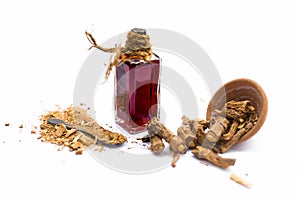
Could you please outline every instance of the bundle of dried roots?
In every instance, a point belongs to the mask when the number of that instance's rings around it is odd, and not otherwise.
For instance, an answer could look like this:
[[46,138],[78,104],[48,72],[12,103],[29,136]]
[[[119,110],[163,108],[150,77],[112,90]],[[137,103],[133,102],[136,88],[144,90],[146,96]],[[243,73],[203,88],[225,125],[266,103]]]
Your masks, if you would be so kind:
[[172,167],[176,167],[176,162],[179,158],[181,154],[185,154],[189,148],[191,149],[196,158],[206,160],[219,167],[226,168],[235,163],[235,159],[223,158],[217,154],[220,153],[224,153],[230,149],[234,144],[238,143],[239,139],[249,131],[255,124],[258,118],[254,108],[248,100],[242,101],[236,101],[232,100],[232,101],[227,102],[221,110],[215,110],[210,121],[208,121],[201,119],[196,119],[192,120],[185,116],[182,117],[182,125],[177,130],[177,136],[169,130],[156,118],[152,118],[147,126],[148,134],[145,138],[149,140],[144,139],[144,142],[151,141],[151,145],[150,150],[156,153],[160,153],[164,148],[163,139],[169,144],[173,157]]

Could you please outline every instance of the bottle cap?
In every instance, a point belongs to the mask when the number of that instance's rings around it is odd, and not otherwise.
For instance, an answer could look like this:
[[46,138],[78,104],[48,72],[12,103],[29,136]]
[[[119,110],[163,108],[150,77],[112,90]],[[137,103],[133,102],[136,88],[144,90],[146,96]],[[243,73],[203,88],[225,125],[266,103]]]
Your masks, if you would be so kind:
[[141,28],[133,28],[131,31],[138,34],[146,35],[146,30]]

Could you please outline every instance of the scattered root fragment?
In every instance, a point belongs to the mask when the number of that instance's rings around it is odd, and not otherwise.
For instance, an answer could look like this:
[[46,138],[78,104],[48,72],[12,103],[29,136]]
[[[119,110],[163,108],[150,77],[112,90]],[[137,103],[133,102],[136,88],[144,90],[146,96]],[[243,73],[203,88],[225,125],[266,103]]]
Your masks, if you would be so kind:
[[250,101],[249,100],[239,101],[232,100],[227,102],[226,102],[225,106],[222,109],[222,113],[225,113],[228,118],[236,119],[241,122],[242,121],[246,118],[247,113],[253,112],[255,109],[254,107],[250,105]]
[[202,159],[206,160],[219,167],[223,168],[227,168],[230,166],[235,164],[235,159],[227,158],[223,158],[209,149],[206,148],[201,146],[197,146],[192,152],[198,159]]
[[227,130],[229,123],[229,121],[225,118],[221,116],[219,116],[212,120],[213,122],[213,123],[209,129],[207,133],[206,138],[204,141],[203,145],[206,147],[211,149],[219,140],[223,133]]
[[245,127],[244,127],[236,132],[230,140],[222,145],[219,150],[220,150],[220,153],[224,153],[228,151],[232,146],[238,142],[241,137],[242,136],[247,132],[254,126],[252,122],[250,122],[246,124]]
[[[184,115],[182,118],[183,126],[189,125],[190,129],[188,134],[192,134],[192,135],[196,136],[196,141],[192,141],[194,142],[191,144],[190,143],[190,148],[194,148],[198,145],[195,144],[202,144],[206,136],[205,130],[209,127],[210,123],[211,122],[201,119],[196,119],[192,120],[188,118],[188,117]],[[179,129],[181,128],[180,126]]]
[[191,127],[188,125],[184,125],[182,126],[177,129],[177,133],[178,137],[179,137],[184,141],[187,148],[195,148],[197,144],[197,140],[196,133],[192,131]]
[[227,141],[231,139],[234,135],[235,134],[239,124],[236,120],[233,120],[233,121],[228,132],[224,134],[223,134],[221,139]]
[[247,182],[241,178],[234,174],[231,174],[230,177],[230,179],[243,186],[248,188],[252,185],[248,182]]
[[149,150],[151,150],[153,153],[158,154],[164,150],[165,146],[162,140],[162,138],[157,135],[154,135],[154,136],[150,138],[151,147],[150,145]]
[[158,119],[155,117],[150,120],[151,121],[147,124],[147,128],[149,136],[152,137],[156,135],[160,137],[166,141],[168,143],[169,143],[172,154],[175,159],[174,158],[174,162],[172,162],[172,166],[174,166],[177,164],[173,164],[179,159],[180,155],[181,154],[185,154],[188,149],[184,140],[178,136],[174,134],[169,130],[160,122],[159,123]]
[[187,149],[187,147],[184,141],[179,137],[175,135],[169,130],[160,122],[159,123],[158,119],[155,117],[151,119],[147,126],[147,128],[148,132],[151,137],[155,135],[157,135],[162,138],[171,145],[170,146],[170,147],[173,153],[178,154],[176,153],[182,154],[186,153]]

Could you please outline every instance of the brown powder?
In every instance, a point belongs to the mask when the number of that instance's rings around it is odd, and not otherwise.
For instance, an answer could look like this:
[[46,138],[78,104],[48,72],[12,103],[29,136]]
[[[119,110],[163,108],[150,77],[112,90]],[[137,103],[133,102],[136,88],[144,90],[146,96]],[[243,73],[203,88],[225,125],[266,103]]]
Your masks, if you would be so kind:
[[[41,116],[40,133],[39,139],[43,142],[51,143],[59,146],[62,148],[67,147],[71,152],[75,151],[76,155],[80,155],[85,150],[89,147],[95,145],[96,141],[86,136],[80,132],[75,129],[67,129],[65,125],[59,124],[54,126],[46,122],[50,118],[55,118],[60,119],[73,126],[77,128],[82,128],[84,129],[93,135],[99,140],[105,143],[110,144],[120,144],[128,140],[127,138],[121,134],[109,131],[100,126],[91,116],[89,116],[86,110],[80,107],[76,107],[70,106],[64,110],[58,107],[56,111],[49,111],[45,114]],[[33,133],[33,129],[31,133]]]
[[74,123],[76,127],[84,128],[86,130],[90,133],[96,136],[98,140],[102,141],[103,143],[116,145],[121,144],[127,141],[127,139],[124,135],[114,132],[108,130],[99,125],[91,116],[87,114],[87,111],[79,107],[73,107],[74,115],[75,118]]

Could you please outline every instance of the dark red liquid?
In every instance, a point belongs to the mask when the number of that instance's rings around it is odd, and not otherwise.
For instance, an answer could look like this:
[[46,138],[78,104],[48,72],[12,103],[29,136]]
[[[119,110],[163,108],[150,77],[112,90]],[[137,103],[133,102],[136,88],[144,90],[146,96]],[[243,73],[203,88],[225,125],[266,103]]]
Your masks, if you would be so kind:
[[159,83],[160,63],[160,59],[148,61],[133,60],[120,63],[116,68],[115,85],[115,100],[116,122],[122,127],[126,130],[131,133],[135,133],[143,131],[146,129],[146,125],[153,116],[158,116],[159,92]]

